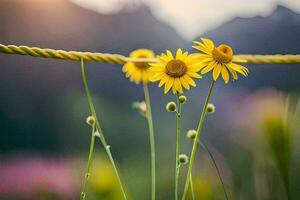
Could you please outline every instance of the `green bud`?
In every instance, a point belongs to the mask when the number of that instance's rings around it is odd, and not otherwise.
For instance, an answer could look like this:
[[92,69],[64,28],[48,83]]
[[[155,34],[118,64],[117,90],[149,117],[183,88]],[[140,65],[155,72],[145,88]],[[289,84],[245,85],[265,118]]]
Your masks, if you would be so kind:
[[183,165],[187,164],[189,159],[187,155],[183,154],[180,154],[179,157],[179,163],[183,164]]
[[132,109],[137,110],[139,109],[139,106],[140,102],[136,101],[131,104]]
[[182,95],[180,97],[179,95],[179,99],[178,97],[180,103],[183,104],[185,103],[187,99],[186,96]]
[[86,119],[86,123],[91,126],[95,125],[96,120],[95,119],[93,116],[88,116]]
[[210,113],[214,113],[215,112],[215,108],[214,104],[210,103],[208,103],[207,108],[207,112]]
[[197,132],[196,130],[192,129],[187,132],[187,136],[189,139],[194,140],[196,138]]
[[131,106],[132,108],[133,109],[139,111],[140,114],[145,117],[146,115],[147,109],[145,101],[140,101],[142,102],[135,101],[137,102],[133,102]]
[[176,110],[176,103],[174,102],[169,102],[166,106],[166,110],[169,112],[175,112]]
[[99,138],[101,138],[100,134],[97,129],[94,133],[95,136]]
[[139,105],[139,109],[141,113],[142,111],[142,113],[146,114],[147,108],[145,101],[141,101]]

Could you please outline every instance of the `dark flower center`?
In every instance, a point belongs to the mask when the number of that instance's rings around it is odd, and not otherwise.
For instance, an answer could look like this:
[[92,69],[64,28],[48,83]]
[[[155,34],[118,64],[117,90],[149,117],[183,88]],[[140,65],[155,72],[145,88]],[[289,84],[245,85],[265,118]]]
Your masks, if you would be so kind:
[[233,55],[233,51],[231,47],[227,45],[223,44],[220,45],[216,48],[213,50],[212,54],[214,59],[219,63],[228,63],[232,61]]
[[183,61],[175,59],[174,59],[170,61],[169,61],[166,66],[166,72],[169,76],[174,77],[174,78],[183,76],[186,72],[187,71],[187,67],[185,63]]
[[[135,64],[134,62],[135,66],[139,68],[140,69],[147,69],[151,66],[146,62],[135,62]],[[149,57],[145,55],[141,55],[136,58],[149,58]]]

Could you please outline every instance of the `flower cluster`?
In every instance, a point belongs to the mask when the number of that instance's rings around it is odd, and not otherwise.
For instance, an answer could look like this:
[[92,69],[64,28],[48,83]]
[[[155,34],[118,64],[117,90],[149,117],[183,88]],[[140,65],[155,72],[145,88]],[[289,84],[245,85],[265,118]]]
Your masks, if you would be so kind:
[[[180,166],[189,163],[182,199],[186,197],[190,180],[192,168],[198,141],[201,130],[202,124],[207,113],[215,113],[215,106],[209,102],[210,97],[215,83],[220,76],[227,85],[231,76],[234,80],[238,79],[238,73],[247,76],[249,72],[248,68],[236,63],[242,63],[247,61],[234,57],[232,48],[226,44],[222,44],[215,46],[214,42],[202,37],[200,41],[194,41],[195,45],[193,48],[201,52],[191,54],[179,48],[174,55],[168,50],[157,57],[157,62],[140,62],[143,60],[136,60],[136,62],[130,62],[124,65],[123,70],[128,78],[138,84],[142,81],[144,84],[145,102],[149,108],[145,116],[148,120],[151,148],[152,195],[152,199],[155,199],[155,147],[152,118],[149,94],[147,84],[149,81],[154,82],[158,82],[158,87],[164,86],[164,93],[171,91],[177,98],[177,105],[173,100],[166,105],[166,111],[176,113],[177,117],[176,152],[175,181],[175,199],[178,199],[179,182],[179,174]],[[197,130],[188,130],[187,137],[193,141],[193,145],[190,158],[184,154],[180,154],[181,148],[180,140],[181,118],[181,113],[182,105],[188,100],[185,96],[181,95],[184,91],[196,86],[195,79],[199,79],[208,72],[212,72],[212,82],[202,111]],[[132,52],[130,56],[133,60],[137,58],[154,58],[154,52],[144,49],[140,49]]]
[[[231,75],[234,80],[238,79],[238,73],[247,76],[249,72],[248,68],[236,63],[242,63],[246,61],[234,57],[232,48],[225,44],[220,44],[219,46],[215,46],[214,42],[205,38],[201,38],[201,41],[194,41],[195,45],[193,48],[201,52],[190,54],[179,48],[174,55],[168,50],[157,57],[158,62],[153,63],[139,62],[135,63],[131,62],[125,64],[123,70],[128,78],[138,84],[142,81],[145,83],[150,82],[159,82],[158,86],[160,87],[164,86],[164,94],[171,90],[174,94],[179,93],[179,94],[183,93],[183,89],[188,90],[192,87],[196,87],[196,83],[194,79],[198,79],[202,77],[202,75],[212,71],[212,79],[215,81],[221,76],[225,83],[229,82]],[[131,58],[153,58],[154,54],[152,51],[145,49],[134,50],[130,55]]]
[[[225,44],[217,46],[210,39],[201,38],[201,41],[195,41],[193,48],[201,52],[191,54],[179,48],[174,54],[168,50],[155,58],[154,52],[147,49],[138,49],[131,52],[129,62],[124,65],[122,70],[130,81],[136,84],[143,83],[144,93],[145,97],[144,101],[133,102],[132,107],[148,120],[151,160],[151,199],[155,200],[156,196],[156,175],[155,142],[154,129],[152,117],[150,97],[148,86],[148,82],[158,82],[158,87],[164,86],[164,93],[171,91],[176,96],[177,104],[173,100],[166,105],[166,111],[176,114],[177,119],[176,140],[175,186],[175,200],[179,198],[179,176],[180,168],[188,164],[186,179],[182,196],[182,200],[186,198],[189,185],[192,187],[192,177],[191,173],[201,130],[206,114],[215,112],[215,106],[209,102],[210,97],[216,80],[220,77],[228,84],[230,77],[238,80],[238,73],[247,76],[249,72],[247,68],[236,63],[245,61],[234,57],[232,48]],[[181,119],[182,115],[181,111],[183,106],[187,101],[187,97],[182,94],[184,91],[196,86],[195,79],[200,79],[205,74],[212,71],[212,82],[201,113],[197,130],[190,129],[187,133],[187,137],[193,141],[193,146],[189,156],[181,153]],[[81,200],[84,200],[86,196],[86,185],[90,172],[91,157],[93,157],[95,137],[99,137],[109,157],[121,189],[124,200],[128,199],[111,153],[110,148],[105,139],[95,112],[86,80],[83,60],[81,60],[81,65],[82,77],[88,101],[92,115],[86,119],[86,123],[92,127],[92,131],[91,142],[85,177],[83,183],[81,195]]]

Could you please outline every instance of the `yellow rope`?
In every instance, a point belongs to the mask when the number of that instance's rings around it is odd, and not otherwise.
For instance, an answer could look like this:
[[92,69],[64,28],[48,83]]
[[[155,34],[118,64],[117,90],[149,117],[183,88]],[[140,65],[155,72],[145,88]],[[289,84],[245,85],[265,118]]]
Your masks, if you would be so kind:
[[[45,49],[34,47],[23,46],[7,45],[0,44],[0,52],[2,53],[13,54],[28,55],[36,57],[51,58],[59,59],[78,60],[82,59],[86,61],[95,61],[107,63],[123,64],[127,62],[157,62],[157,59],[147,59],[141,58],[135,59],[124,56],[119,54],[97,53],[85,52],[71,51],[57,50],[45,48]],[[246,60],[249,63],[265,64],[282,63],[300,63],[300,54],[295,55],[237,55],[234,57]]]
[[234,57],[245,60],[249,63],[263,64],[267,64],[291,63],[300,63],[300,54],[292,55],[250,55],[247,54],[243,55],[237,55]]

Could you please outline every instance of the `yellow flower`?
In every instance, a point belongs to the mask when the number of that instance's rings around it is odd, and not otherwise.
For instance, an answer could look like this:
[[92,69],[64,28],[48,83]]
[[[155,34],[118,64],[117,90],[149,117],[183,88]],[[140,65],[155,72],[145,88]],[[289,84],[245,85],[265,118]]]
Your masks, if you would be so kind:
[[[129,62],[124,65],[122,70],[126,75],[126,77],[130,79],[130,81],[134,82],[137,84],[138,84],[142,81],[145,83],[147,83],[151,74],[151,72],[149,69],[149,64],[145,62],[135,62],[137,63],[131,62]],[[129,56],[131,57],[129,58],[154,58],[155,56],[153,51],[146,49],[139,49],[132,51]]]
[[174,58],[171,52],[167,51],[158,57],[159,63],[151,63],[151,71],[153,71],[153,75],[150,80],[154,82],[159,80],[159,87],[165,85],[164,89],[164,93],[166,93],[172,88],[173,93],[183,93],[183,88],[189,90],[191,86],[195,87],[196,85],[195,81],[191,78],[202,78],[197,72],[202,68],[198,66],[200,65],[195,66],[194,60],[193,60],[191,55],[188,55],[188,51],[183,53],[181,49],[178,49]]
[[192,47],[204,53],[198,53],[194,55],[197,59],[201,59],[201,61],[199,60],[199,64],[205,64],[202,67],[201,74],[209,73],[213,69],[213,80],[217,80],[221,73],[221,75],[225,83],[229,83],[228,82],[230,78],[229,71],[234,79],[238,79],[237,72],[245,76],[247,76],[249,72],[247,68],[241,65],[234,63],[235,62],[247,62],[244,60],[238,59],[233,56],[233,51],[231,47],[225,44],[222,44],[217,47],[216,48],[214,44],[210,39],[201,38],[202,42],[196,41],[193,42],[198,45]]

